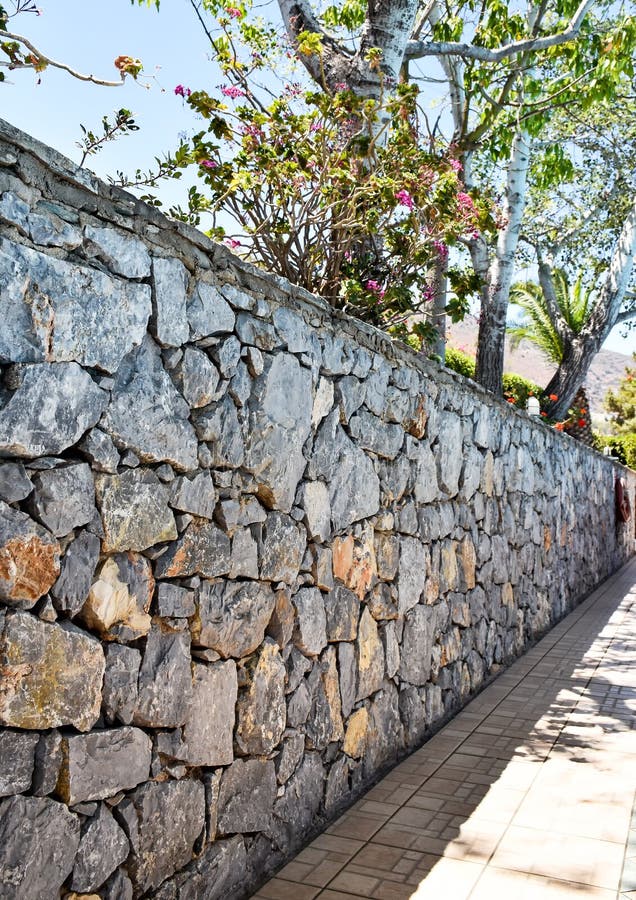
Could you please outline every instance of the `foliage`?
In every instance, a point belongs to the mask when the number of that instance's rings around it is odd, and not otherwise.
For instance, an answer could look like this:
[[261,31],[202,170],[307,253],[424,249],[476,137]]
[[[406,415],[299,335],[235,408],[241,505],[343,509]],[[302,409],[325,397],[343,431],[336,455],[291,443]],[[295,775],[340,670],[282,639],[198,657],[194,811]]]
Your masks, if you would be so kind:
[[79,125],[85,137],[80,141],[76,145],[83,151],[79,165],[83,166],[88,156],[94,155],[100,151],[105,144],[115,140],[119,137],[139,130],[130,110],[121,107],[116,113],[112,123],[106,115],[102,119],[102,135],[88,129],[83,125]]
[[[612,430],[614,434],[627,435],[632,434],[636,441],[636,367],[627,365],[624,377],[621,381],[616,392],[609,390],[604,403],[605,407],[611,414]],[[636,352],[632,358],[636,363]]]
[[475,363],[474,359],[462,351],[447,345],[445,353],[445,363],[446,367],[462,375],[467,378],[474,379],[475,373]]
[[[535,396],[542,402],[543,390],[540,386],[514,373],[503,373],[503,389],[506,400],[517,407],[525,409],[529,396]],[[449,368],[468,378],[475,379],[475,360],[464,352],[451,347],[446,347],[445,365]]]
[[606,447],[611,448],[611,454],[617,458],[620,462],[629,467],[636,470],[636,433],[630,433],[621,435],[609,435],[611,436],[596,434],[594,435],[596,447],[601,451]]

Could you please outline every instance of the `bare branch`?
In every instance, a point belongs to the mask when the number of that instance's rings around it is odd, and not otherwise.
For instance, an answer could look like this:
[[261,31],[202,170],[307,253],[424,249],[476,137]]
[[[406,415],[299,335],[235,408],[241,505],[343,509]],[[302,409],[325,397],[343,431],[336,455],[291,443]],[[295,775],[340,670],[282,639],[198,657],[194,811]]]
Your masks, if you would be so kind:
[[[81,73],[64,63],[53,59],[34,46],[26,37],[0,29],[0,39],[12,40],[21,44],[33,55],[35,64],[43,64],[48,67],[56,68],[65,71],[78,80],[90,82],[98,85],[112,87],[120,87],[124,82],[126,74],[122,70],[119,81],[112,81],[100,78],[93,75],[88,75]],[[16,65],[15,68],[24,67],[20,65]],[[12,68],[11,63],[8,68]]]
[[488,63],[498,62],[521,53],[543,50],[572,41],[577,37],[585,17],[593,4],[593,0],[583,0],[565,30],[557,34],[512,42],[497,49],[492,49],[459,42],[410,41],[407,45],[405,59],[413,59],[434,56],[442,57],[449,56],[456,56]]

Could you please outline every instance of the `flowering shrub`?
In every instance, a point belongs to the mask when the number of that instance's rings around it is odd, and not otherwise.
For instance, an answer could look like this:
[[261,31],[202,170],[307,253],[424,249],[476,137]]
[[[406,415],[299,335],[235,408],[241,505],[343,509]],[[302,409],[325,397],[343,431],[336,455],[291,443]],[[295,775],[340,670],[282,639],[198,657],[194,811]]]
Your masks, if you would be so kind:
[[[489,202],[466,191],[461,179],[461,164],[441,148],[420,139],[416,85],[399,84],[376,99],[360,97],[342,84],[320,92],[289,82],[274,100],[266,103],[254,84],[256,72],[264,66],[269,51],[260,30],[254,38],[237,7],[230,7],[219,19],[222,35],[213,45],[226,82],[213,93],[177,85],[175,91],[204,122],[204,128],[191,138],[186,162],[195,163],[204,188],[191,191],[189,218],[196,223],[204,213],[213,219],[209,235],[230,244],[248,259],[327,299],[334,306],[405,337],[413,333],[421,340],[435,337],[425,319],[435,292],[436,273],[446,269],[450,246],[457,245],[477,231],[495,229]],[[474,275],[455,266],[448,272],[454,293],[448,312],[458,319],[467,307],[468,298],[478,287]],[[369,62],[379,68],[378,52],[370,51]],[[233,27],[243,28],[241,46]],[[316,35],[306,37],[316,53]]]

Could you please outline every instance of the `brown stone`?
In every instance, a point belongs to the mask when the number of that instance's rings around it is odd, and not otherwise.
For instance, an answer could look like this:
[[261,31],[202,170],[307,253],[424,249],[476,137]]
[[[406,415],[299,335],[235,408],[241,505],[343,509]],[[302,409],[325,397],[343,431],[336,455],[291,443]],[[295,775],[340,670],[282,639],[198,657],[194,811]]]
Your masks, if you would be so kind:
[[502,586],[502,603],[507,606],[512,606],[514,603],[514,597],[512,584],[509,581]]
[[356,700],[362,700],[381,688],[384,674],[384,650],[378,632],[377,624],[366,606],[361,615],[358,632],[358,638],[356,644],[358,672],[358,682]]
[[336,538],[333,543],[332,549],[333,557],[333,571],[334,577],[346,583],[347,576],[353,564],[353,560],[354,538],[352,534],[344,538]]
[[552,543],[552,535],[550,527],[546,525],[544,528],[544,549],[547,553],[551,549]]
[[33,521],[30,517],[0,501],[0,598],[7,603],[29,608],[50,589],[58,577],[60,570],[60,555],[61,549],[55,537],[48,531]]
[[92,585],[87,599],[79,616],[90,628],[95,630],[105,639],[112,640],[119,635],[111,631],[115,625],[126,632],[125,636],[127,640],[134,640],[149,633],[151,625],[151,617],[148,613],[154,588],[154,581],[149,561],[138,554],[129,553],[106,559],[98,569],[96,578]]
[[340,580],[362,600],[377,576],[377,566],[375,554],[372,528],[368,526],[360,539],[356,541],[351,535],[344,539],[336,539],[333,546],[334,568],[334,576]]
[[442,547],[441,554],[441,582],[440,587],[443,592],[450,590],[457,590],[459,586],[459,573],[457,563],[456,551],[457,545],[455,541],[446,541]]
[[405,430],[417,439],[421,439],[424,435],[428,416],[426,409],[425,395],[420,395],[414,412],[412,417],[404,423]]
[[379,579],[385,581],[393,581],[397,573],[399,561],[399,541],[396,535],[380,532],[376,532],[375,537],[375,553],[377,565],[377,574]]
[[470,590],[474,588],[476,584],[476,552],[472,541],[470,537],[466,535],[460,546],[460,558],[463,577],[462,589]]
[[349,756],[355,758],[361,758],[364,754],[366,747],[368,723],[368,711],[363,707],[352,714],[348,720],[343,747],[343,752]]
[[281,650],[290,642],[293,632],[295,616],[295,610],[292,603],[289,590],[280,590],[275,593],[275,604],[272,616],[266,630],[266,634],[274,639]]
[[197,574],[210,578],[229,573],[231,562],[231,549],[229,537],[213,524],[205,520],[195,520],[187,529],[181,538],[164,554],[157,560],[155,570],[158,578],[170,578]]
[[443,667],[459,659],[461,651],[461,640],[459,628],[455,627],[446,632],[441,641],[441,651],[440,666]]
[[285,681],[286,671],[278,647],[272,640],[266,639],[251,678],[249,688],[238,697],[237,712],[236,743],[244,755],[268,755],[281,741],[286,725]]
[[339,679],[336,661],[336,651],[334,647],[329,647],[325,652],[321,661],[323,672],[322,676],[325,693],[331,714],[331,721],[332,725],[330,741],[339,741],[344,737]]

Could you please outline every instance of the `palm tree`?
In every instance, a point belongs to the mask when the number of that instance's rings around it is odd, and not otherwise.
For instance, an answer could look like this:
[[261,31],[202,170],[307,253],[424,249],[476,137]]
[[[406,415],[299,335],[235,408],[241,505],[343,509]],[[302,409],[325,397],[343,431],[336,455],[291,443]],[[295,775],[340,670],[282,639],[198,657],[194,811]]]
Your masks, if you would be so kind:
[[[565,270],[555,269],[547,273],[544,268],[541,285],[531,282],[513,285],[510,301],[521,308],[526,315],[520,324],[508,327],[507,331],[511,338],[511,346],[516,347],[524,338],[536,345],[550,361],[560,366],[566,356],[571,338],[581,334],[595,306],[595,295],[593,289],[584,285],[582,272],[571,286]],[[573,415],[564,428],[567,432],[589,444],[593,443],[590,420],[588,399],[582,384],[576,393],[572,405]],[[546,296],[546,289],[551,294],[550,301]]]

